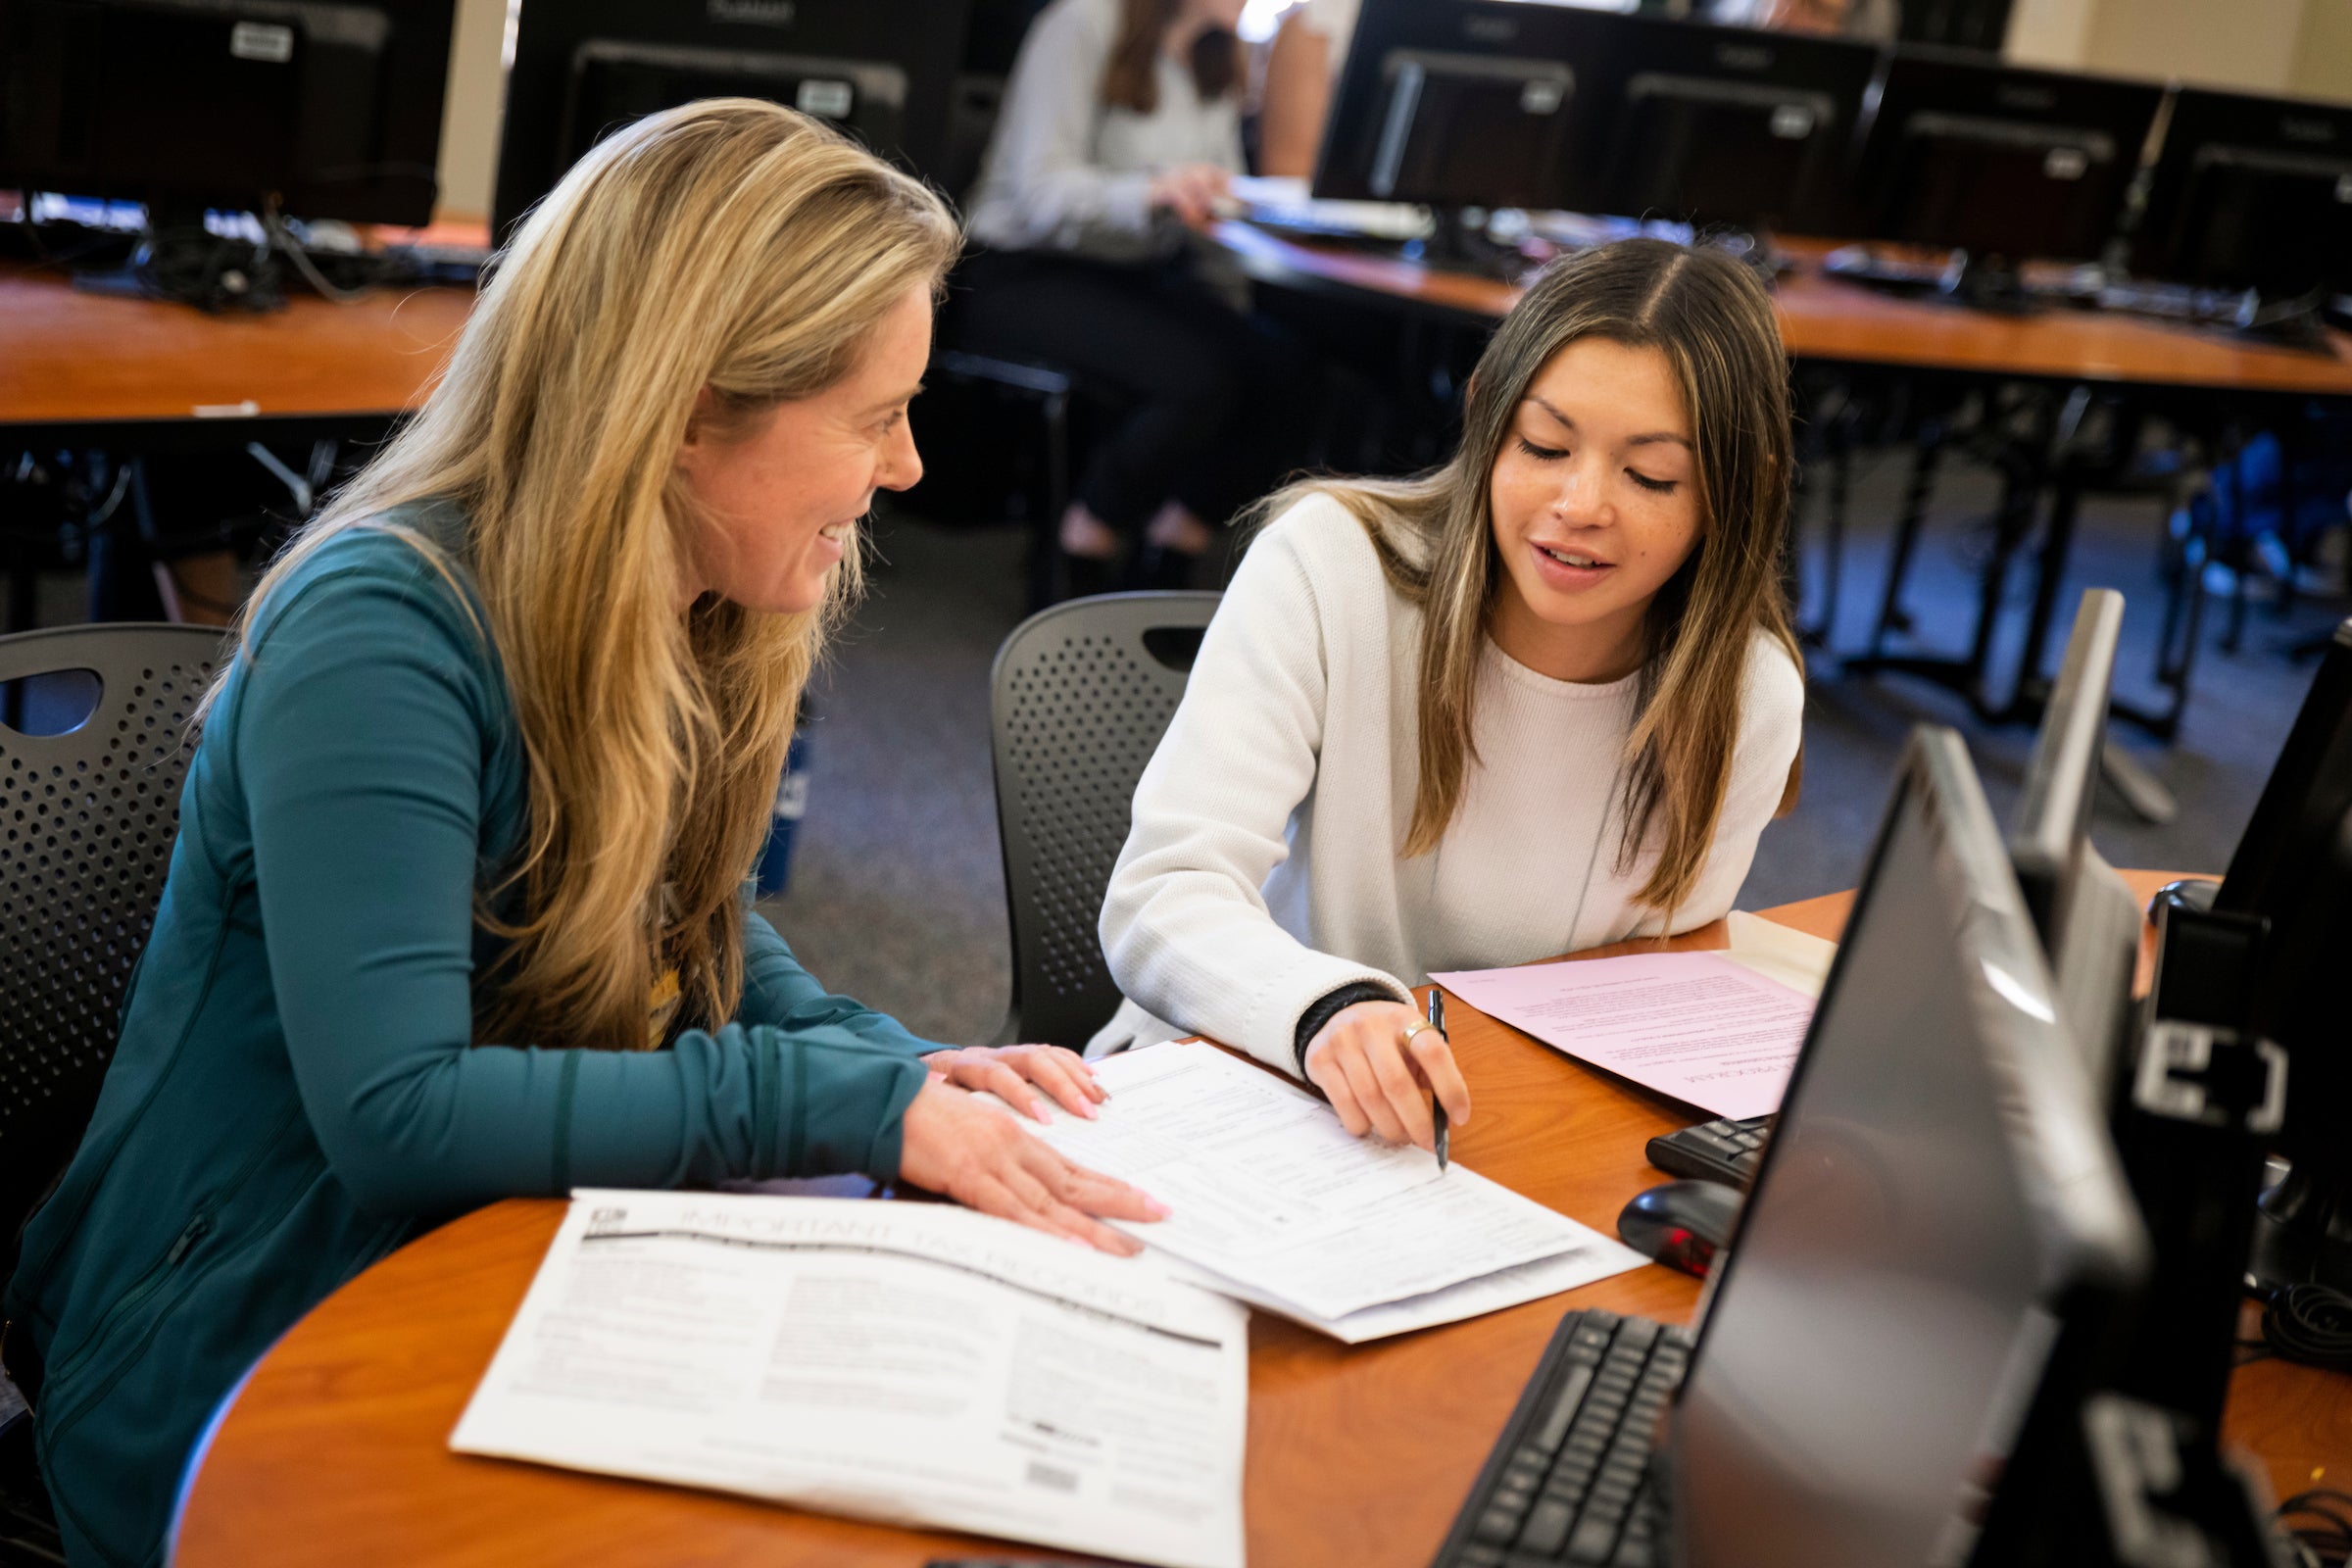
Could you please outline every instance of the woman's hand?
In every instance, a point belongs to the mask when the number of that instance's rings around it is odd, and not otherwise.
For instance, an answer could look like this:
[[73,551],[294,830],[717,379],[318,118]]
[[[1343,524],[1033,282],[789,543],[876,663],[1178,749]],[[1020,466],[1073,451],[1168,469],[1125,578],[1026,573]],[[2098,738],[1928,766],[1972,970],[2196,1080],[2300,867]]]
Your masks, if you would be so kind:
[[1040,1045],[1017,1045],[1001,1048],[973,1048],[933,1053],[921,1058],[931,1072],[965,1090],[991,1092],[1017,1110],[1043,1123],[1049,1119],[1028,1086],[1035,1083],[1071,1113],[1092,1120],[1098,1116],[1094,1106],[1109,1098],[1081,1057],[1064,1048]]
[[1428,1104],[1433,1091],[1454,1127],[1468,1124],[1471,1100],[1443,1034],[1428,1026],[1412,1033],[1409,1045],[1402,1042],[1407,1029],[1423,1020],[1414,1008],[1393,1002],[1366,1002],[1348,1006],[1333,1016],[1309,1043],[1303,1061],[1307,1078],[1327,1096],[1348,1132],[1360,1137],[1370,1129],[1389,1141],[1435,1151],[1435,1129]]
[[1168,210],[1189,225],[1202,226],[1214,216],[1215,204],[1230,193],[1230,172],[1212,164],[1188,164],[1164,170],[1151,180],[1148,199],[1152,207]]
[[966,1206],[1124,1256],[1142,1251],[1142,1244],[1101,1222],[1101,1217],[1144,1221],[1164,1218],[1169,1210],[1128,1184],[1074,1164],[996,1108],[937,1077],[928,1079],[904,1115],[900,1179],[950,1198]]

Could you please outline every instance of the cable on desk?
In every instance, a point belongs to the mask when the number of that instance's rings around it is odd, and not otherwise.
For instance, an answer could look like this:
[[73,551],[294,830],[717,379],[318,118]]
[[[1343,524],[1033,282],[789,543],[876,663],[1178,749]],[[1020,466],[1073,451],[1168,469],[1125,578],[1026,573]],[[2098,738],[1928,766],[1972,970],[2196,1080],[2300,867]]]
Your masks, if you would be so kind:
[[2293,1545],[2299,1561],[2308,1568],[2340,1568],[2352,1559],[2352,1494],[2332,1489],[2313,1489],[2286,1498],[2277,1509],[2275,1517]]
[[355,286],[340,286],[327,278],[310,256],[306,247],[292,235],[272,197],[259,218],[274,251],[286,257],[309,284],[323,297],[337,303],[355,303],[370,292],[372,280],[364,280]]
[[180,224],[150,230],[131,259],[128,270],[147,297],[191,305],[212,315],[233,309],[260,312],[277,309],[284,303],[284,287],[270,245],[213,233],[199,224]]
[[2322,1284],[2303,1282],[2284,1286],[2272,1296],[2262,1321],[2264,1339],[2281,1358],[2328,1369],[2352,1372],[2352,1297]]

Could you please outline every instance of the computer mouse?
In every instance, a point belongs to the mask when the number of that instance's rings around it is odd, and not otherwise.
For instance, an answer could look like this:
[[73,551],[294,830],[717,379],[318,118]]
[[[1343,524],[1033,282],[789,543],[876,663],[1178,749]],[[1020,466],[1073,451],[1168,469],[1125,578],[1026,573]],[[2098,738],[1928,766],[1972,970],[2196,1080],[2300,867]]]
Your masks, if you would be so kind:
[[1664,1265],[1702,1279],[1731,1236],[1742,1197],[1738,1189],[1712,1181],[1687,1179],[1664,1183],[1642,1192],[1625,1206],[1618,1218],[1618,1234],[1627,1245]]

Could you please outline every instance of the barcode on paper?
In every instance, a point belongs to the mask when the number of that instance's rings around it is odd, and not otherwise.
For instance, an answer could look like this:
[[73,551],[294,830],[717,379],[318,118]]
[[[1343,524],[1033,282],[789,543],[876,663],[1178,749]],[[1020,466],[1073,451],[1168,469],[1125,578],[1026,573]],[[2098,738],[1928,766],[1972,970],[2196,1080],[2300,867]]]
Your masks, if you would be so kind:
[[1067,1493],[1076,1491],[1078,1478],[1074,1472],[1033,1459],[1028,1462],[1026,1478],[1029,1484],[1054,1491]]

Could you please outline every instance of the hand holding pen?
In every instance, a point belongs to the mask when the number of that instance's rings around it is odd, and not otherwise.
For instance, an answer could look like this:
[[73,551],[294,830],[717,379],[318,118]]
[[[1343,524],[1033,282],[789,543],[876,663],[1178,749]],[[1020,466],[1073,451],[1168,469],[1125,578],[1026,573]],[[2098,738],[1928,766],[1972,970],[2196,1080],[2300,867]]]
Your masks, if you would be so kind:
[[1310,1041],[1302,1061],[1307,1079],[1326,1096],[1348,1131],[1356,1137],[1374,1133],[1389,1141],[1437,1152],[1440,1123],[1432,1107],[1443,1112],[1446,1126],[1467,1126],[1471,1101],[1442,1027],[1432,1025],[1419,1006],[1406,1003],[1380,1001],[1356,1004],[1336,1013]]

